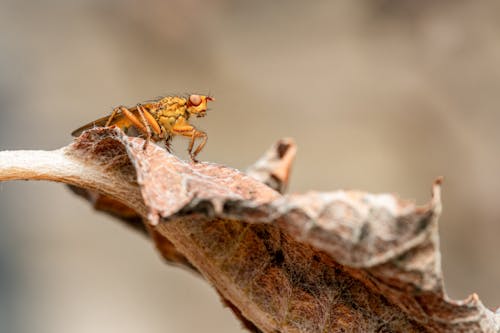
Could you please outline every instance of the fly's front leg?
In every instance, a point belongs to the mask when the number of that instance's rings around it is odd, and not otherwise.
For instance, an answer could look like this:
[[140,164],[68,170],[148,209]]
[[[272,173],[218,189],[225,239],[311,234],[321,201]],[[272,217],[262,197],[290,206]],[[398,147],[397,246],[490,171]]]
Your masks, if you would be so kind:
[[[201,151],[207,140],[207,136],[205,132],[199,131],[188,123],[182,116],[177,121],[172,128],[172,131],[176,134],[191,138],[188,148],[188,152],[193,162],[197,162],[196,157],[200,151]],[[198,146],[194,152],[192,152],[196,138],[203,138],[202,143]]]
[[193,147],[195,139],[198,138],[202,138],[202,141],[191,155],[192,160],[196,162],[196,157],[201,151],[204,147],[207,141],[208,137],[206,133],[205,132],[194,129],[194,132],[193,132],[189,151],[191,151]]

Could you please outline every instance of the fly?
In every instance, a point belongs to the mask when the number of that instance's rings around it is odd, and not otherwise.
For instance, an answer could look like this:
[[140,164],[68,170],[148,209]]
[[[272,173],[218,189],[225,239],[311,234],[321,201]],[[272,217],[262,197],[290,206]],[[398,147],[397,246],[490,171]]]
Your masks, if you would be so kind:
[[[177,135],[190,138],[190,142],[188,148],[188,152],[193,162],[197,162],[196,156],[200,153],[207,141],[208,137],[206,133],[197,129],[189,123],[190,116],[203,117],[206,115],[208,102],[215,100],[211,97],[202,95],[192,94],[187,98],[176,96],[165,97],[160,99],[139,104],[134,107],[129,108],[122,106],[116,107],[110,115],[91,122],[83,126],[72,132],[72,136],[78,136],[85,130],[98,126],[110,126],[114,125],[125,131],[130,127],[134,127],[141,133],[146,136],[145,148],[149,141],[158,142],[164,140],[167,151],[171,151],[170,147],[171,139]],[[195,141],[198,139],[202,141],[195,147]]]

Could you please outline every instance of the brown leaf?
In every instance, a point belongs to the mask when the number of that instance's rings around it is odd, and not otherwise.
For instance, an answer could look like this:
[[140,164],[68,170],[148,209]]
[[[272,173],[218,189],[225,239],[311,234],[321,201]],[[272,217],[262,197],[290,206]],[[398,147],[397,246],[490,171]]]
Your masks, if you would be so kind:
[[294,141],[289,138],[279,140],[276,144],[275,144],[253,165],[246,170],[246,174],[256,179],[281,193],[284,193],[288,185],[289,178],[292,164],[296,154],[296,147]]
[[60,181],[86,189],[78,191],[100,210],[105,211],[137,227],[140,218],[145,219],[144,227],[162,255],[169,261],[197,271],[214,286],[226,302],[251,330],[269,332],[332,332],[339,331],[386,332],[396,331],[415,332],[500,332],[500,316],[485,308],[475,294],[463,301],[452,301],[445,295],[441,269],[437,223],[441,208],[439,179],[433,186],[433,199],[422,207],[387,194],[376,195],[358,191],[312,192],[304,194],[281,195],[288,181],[291,162],[295,154],[295,145],[289,140],[278,142],[249,172],[251,177],[233,169],[212,163],[187,163],[152,144],[143,150],[143,139],[127,137],[118,129],[95,129],[85,133],[70,146],[54,152],[0,152],[0,180],[19,179],[44,179]]

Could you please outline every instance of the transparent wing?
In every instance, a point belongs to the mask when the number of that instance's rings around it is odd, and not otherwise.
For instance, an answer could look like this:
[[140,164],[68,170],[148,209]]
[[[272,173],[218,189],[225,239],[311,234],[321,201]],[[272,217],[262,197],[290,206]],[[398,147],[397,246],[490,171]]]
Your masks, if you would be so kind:
[[[71,133],[71,135],[76,137],[80,135],[83,131],[96,127],[104,127],[106,124],[110,116],[106,116],[93,121],[75,130]],[[110,125],[114,125],[117,126],[123,130],[133,125],[123,114],[119,113],[117,114],[116,114],[112,121]]]

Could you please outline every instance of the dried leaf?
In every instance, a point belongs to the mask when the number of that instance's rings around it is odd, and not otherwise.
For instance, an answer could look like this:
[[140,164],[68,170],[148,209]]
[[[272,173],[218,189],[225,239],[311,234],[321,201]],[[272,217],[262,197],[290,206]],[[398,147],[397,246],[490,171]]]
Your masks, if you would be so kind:
[[[357,191],[314,192],[291,195],[280,194],[287,185],[291,163],[295,154],[295,146],[291,140],[280,141],[255,165],[248,170],[250,176],[233,169],[210,163],[188,164],[153,144],[143,150],[143,139],[128,137],[116,129],[95,129],[85,133],[68,147],[52,152],[0,152],[0,180],[21,179],[44,179],[64,182],[83,189],[77,192],[92,202],[94,206],[148,232],[161,254],[169,261],[197,271],[215,287],[224,300],[250,330],[269,332],[403,331],[408,332],[500,332],[500,315],[485,308],[475,294],[463,301],[452,301],[445,295],[441,269],[437,223],[441,208],[439,179],[433,186],[433,198],[427,205],[419,206],[387,194],[376,195]],[[143,227],[138,223],[141,218],[145,221]]]

